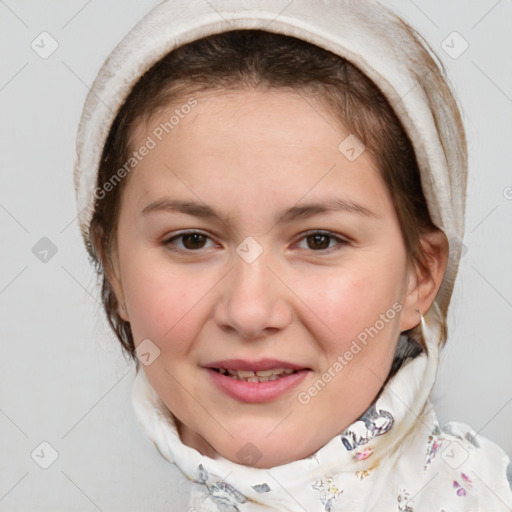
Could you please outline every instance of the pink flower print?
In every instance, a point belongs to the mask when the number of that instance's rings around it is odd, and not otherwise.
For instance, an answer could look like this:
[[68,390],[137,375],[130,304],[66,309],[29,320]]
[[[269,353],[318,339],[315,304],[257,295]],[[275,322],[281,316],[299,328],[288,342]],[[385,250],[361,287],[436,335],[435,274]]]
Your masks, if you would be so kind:
[[466,489],[467,487],[469,490],[472,486],[472,482],[468,476],[464,473],[462,471],[461,476],[461,478],[463,481],[466,488],[465,488],[457,481],[453,481],[453,487],[457,489],[456,493],[457,493],[458,496],[466,496],[467,492]]
[[364,460],[366,459],[373,454],[373,450],[371,447],[367,447],[360,452],[358,452],[355,454],[355,458],[358,460]]

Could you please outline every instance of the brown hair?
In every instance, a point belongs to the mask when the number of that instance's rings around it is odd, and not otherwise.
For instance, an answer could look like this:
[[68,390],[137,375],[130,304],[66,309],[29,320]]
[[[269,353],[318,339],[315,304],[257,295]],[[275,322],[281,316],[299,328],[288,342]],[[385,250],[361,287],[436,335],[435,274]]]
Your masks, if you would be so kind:
[[[305,95],[307,99],[329,106],[345,127],[362,141],[373,158],[392,198],[400,224],[409,261],[422,271],[428,274],[425,255],[419,242],[421,233],[436,229],[431,220],[421,186],[420,175],[412,145],[392,107],[375,84],[355,66],[340,56],[294,37],[257,30],[235,30],[206,37],[175,49],[150,68],[138,81],[120,108],[112,125],[104,147],[98,173],[97,186],[100,190],[131,157],[133,133],[142,121],[147,121],[161,109],[201,91],[248,88],[288,89]],[[109,193],[97,199],[90,229],[92,244],[89,249],[102,283],[102,298],[108,321],[122,345],[138,365],[130,325],[118,315],[118,301],[104,268],[112,268],[112,252],[115,248],[116,227],[121,194],[125,180],[121,180]],[[424,344],[418,329],[414,328],[407,332],[414,341]]]

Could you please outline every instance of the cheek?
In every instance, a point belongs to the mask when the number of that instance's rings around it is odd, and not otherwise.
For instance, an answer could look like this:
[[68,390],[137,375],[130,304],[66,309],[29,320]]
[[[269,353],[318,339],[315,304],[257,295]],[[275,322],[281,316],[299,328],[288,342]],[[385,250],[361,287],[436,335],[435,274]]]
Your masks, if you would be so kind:
[[401,281],[405,276],[399,261],[387,261],[384,268],[371,258],[366,261],[320,275],[315,274],[306,279],[302,278],[297,294],[314,315],[310,316],[309,329],[313,332],[317,341],[321,343],[328,362],[332,362],[352,346],[353,341],[358,339],[363,341],[381,340],[381,343],[372,343],[373,350],[365,348],[363,357],[357,357],[360,363],[367,358],[381,358],[388,359],[388,348],[397,338],[399,330],[401,304],[403,297]]
[[136,253],[132,253],[129,259],[126,259],[122,274],[123,286],[135,345],[148,338],[157,343],[161,350],[178,352],[186,349],[195,335],[198,327],[203,321],[199,317],[205,314],[202,300],[212,287],[213,276],[207,278],[203,274],[190,272],[154,261],[149,261],[143,257],[138,257]]
[[334,331],[337,336],[342,335],[350,329],[364,328],[368,322],[373,323],[392,306],[394,302],[400,301],[401,297],[400,291],[401,287],[397,281],[397,275],[391,267],[386,273],[366,268],[352,268],[342,271],[338,271],[320,278],[316,277],[304,282],[302,294],[305,298],[304,302],[316,312],[321,320]]

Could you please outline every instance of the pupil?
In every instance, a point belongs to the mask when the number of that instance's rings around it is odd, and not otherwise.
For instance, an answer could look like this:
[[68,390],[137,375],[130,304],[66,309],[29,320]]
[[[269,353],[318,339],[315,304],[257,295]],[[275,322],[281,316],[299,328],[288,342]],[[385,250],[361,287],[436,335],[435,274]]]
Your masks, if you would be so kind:
[[188,249],[201,248],[204,244],[204,237],[202,234],[194,233],[193,234],[185,235],[184,238],[184,244]]
[[318,235],[311,235],[308,237],[308,241],[313,240],[313,244],[317,247],[311,247],[310,243],[310,248],[324,249],[329,247],[329,236],[327,235],[322,235],[316,234]]

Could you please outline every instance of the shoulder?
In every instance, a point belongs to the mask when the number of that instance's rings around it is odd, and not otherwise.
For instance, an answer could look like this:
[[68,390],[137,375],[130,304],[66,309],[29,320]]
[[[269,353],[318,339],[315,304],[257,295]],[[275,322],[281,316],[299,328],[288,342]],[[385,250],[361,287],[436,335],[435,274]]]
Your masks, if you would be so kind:
[[449,422],[439,428],[438,437],[442,442],[441,458],[444,466],[454,477],[453,485],[461,495],[473,492],[482,497],[486,496],[504,504],[512,511],[512,463],[509,457],[501,447],[478,433],[469,425],[459,422]]
[[493,461],[495,466],[504,467],[510,473],[511,462],[509,457],[502,448],[492,441],[481,435],[470,426],[464,423],[452,421],[447,423],[440,427],[440,435],[444,437],[447,441],[452,441],[454,449],[461,448],[464,453],[460,452],[462,457],[469,462],[476,461]]
[[512,512],[512,464],[510,458],[500,446],[481,435],[470,426],[464,423],[454,421],[441,425],[432,403],[428,403],[423,415],[419,417],[412,440],[408,445],[406,453],[411,459],[421,462],[413,469],[411,464],[404,464],[401,473],[401,481],[410,484],[411,489],[417,488],[421,482],[422,490],[415,500],[418,506],[416,512],[426,510],[439,511],[443,510],[453,512],[461,510],[467,511]]

